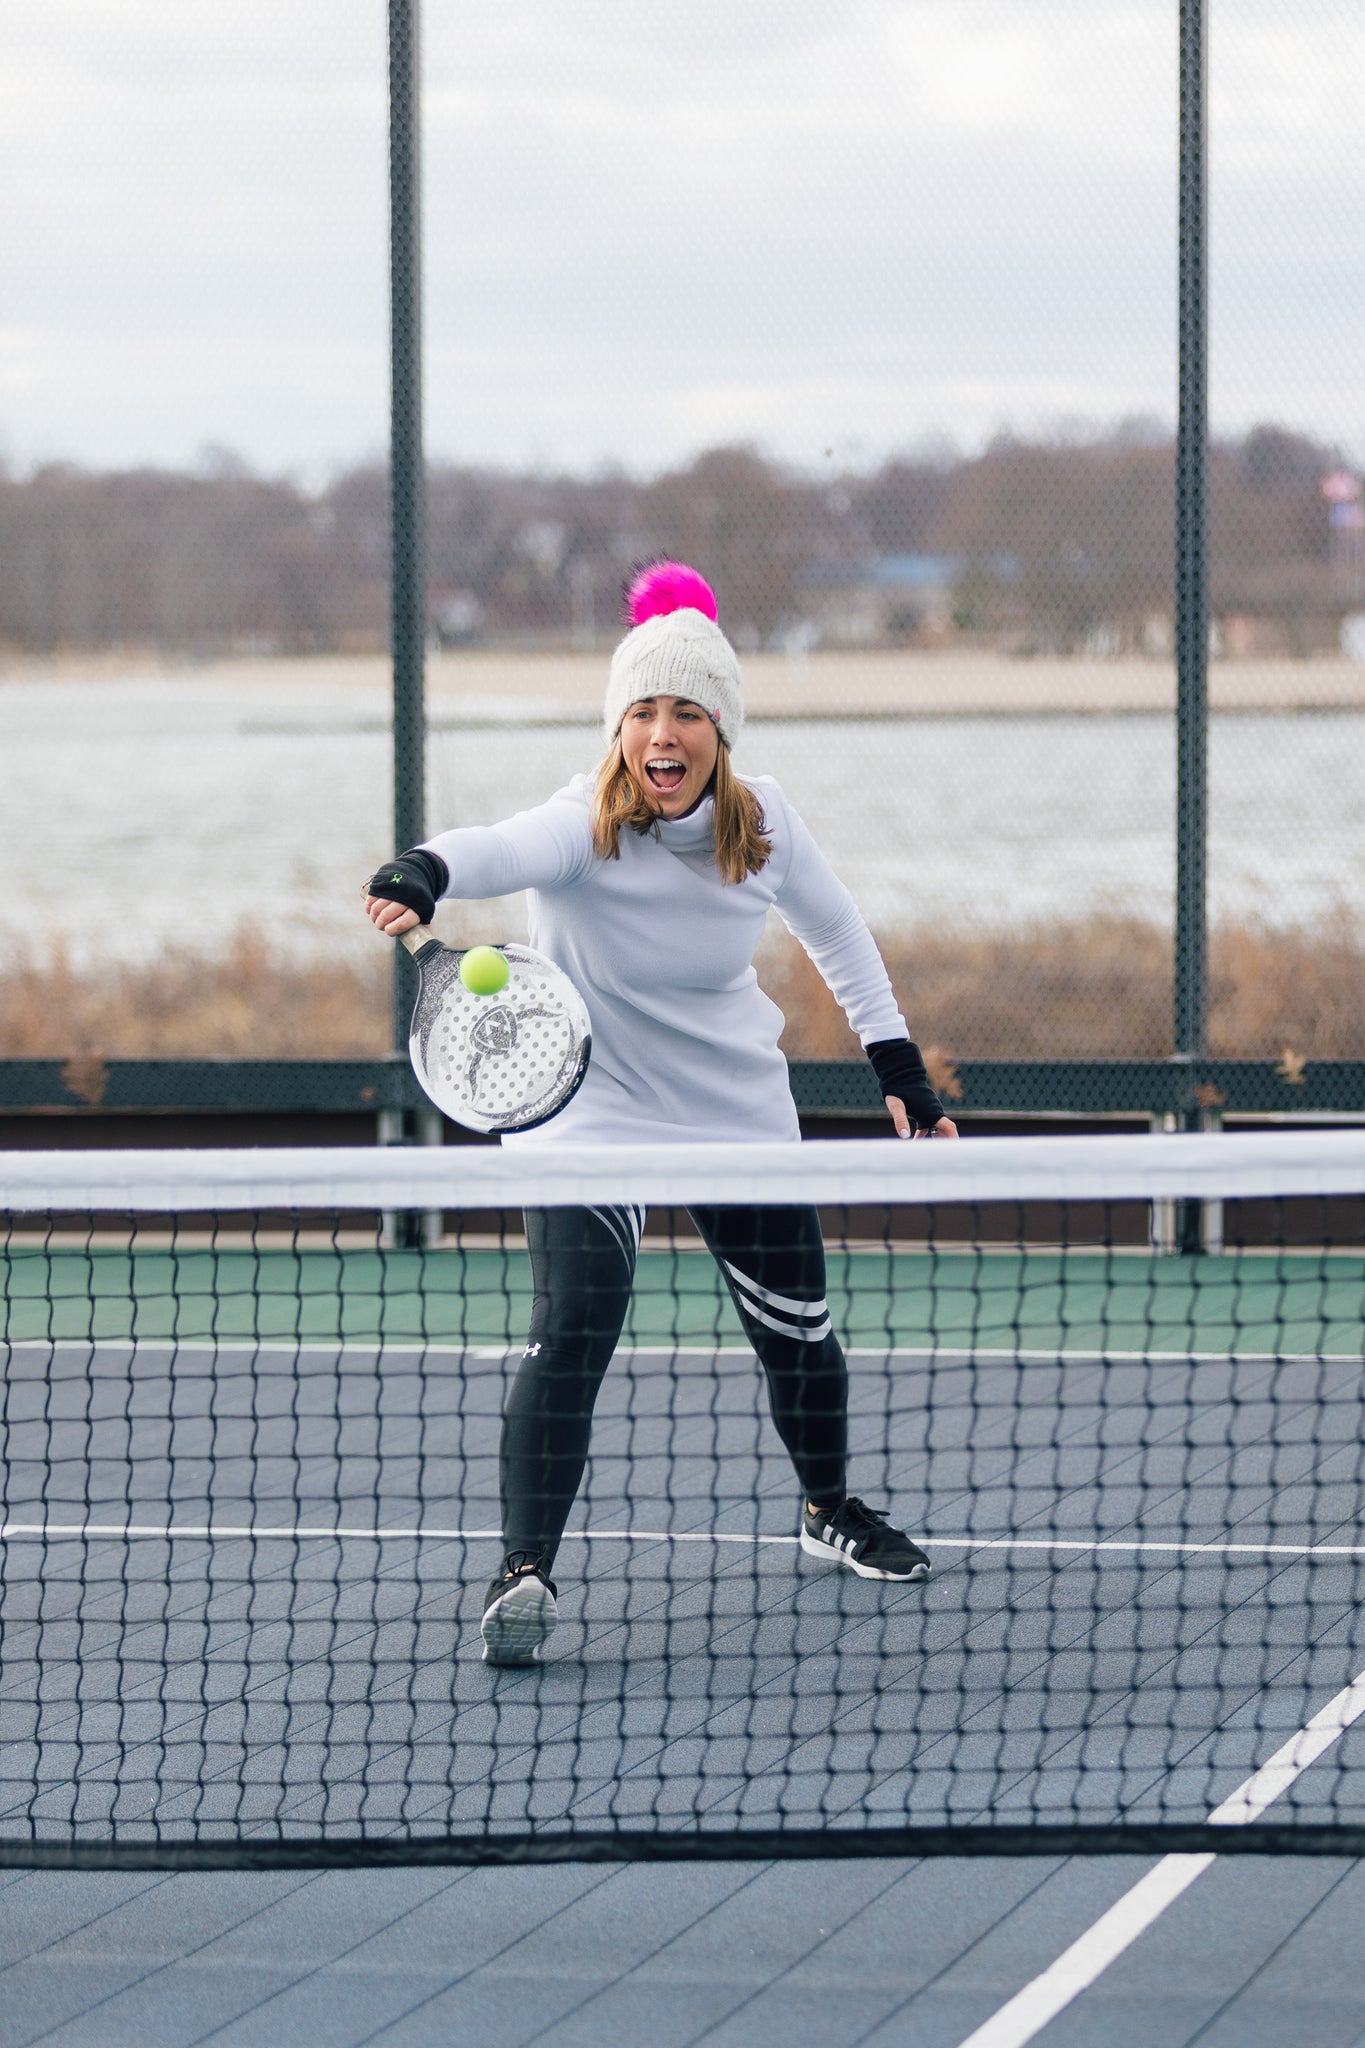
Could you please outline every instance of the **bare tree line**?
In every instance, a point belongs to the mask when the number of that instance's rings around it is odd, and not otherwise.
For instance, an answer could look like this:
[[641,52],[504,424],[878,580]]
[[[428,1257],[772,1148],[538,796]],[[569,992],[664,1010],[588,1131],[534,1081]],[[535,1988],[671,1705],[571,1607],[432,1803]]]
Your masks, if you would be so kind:
[[[818,616],[830,593],[897,562],[940,585],[939,637],[984,638],[1024,651],[1143,646],[1172,609],[1173,452],[1169,436],[1135,425],[1089,441],[998,439],[979,455],[895,457],[871,473],[816,476],[786,467],[747,447],[720,447],[654,479],[525,475],[436,463],[429,470],[429,566],[433,626],[448,637],[595,646],[617,631],[620,584],[634,562],[665,552],[698,562],[715,582],[726,622],[741,644],[755,647]],[[353,468],[315,491],[218,456],[194,471],[95,472],[63,464],[0,479],[0,647],[32,654],[131,646],[201,656],[233,651],[363,650],[385,644],[389,531],[386,471],[379,465]],[[1337,644],[1343,614],[1361,609],[1359,551],[1344,560],[1320,485],[1342,463],[1338,450],[1267,425],[1211,450],[1211,569],[1214,612],[1260,631],[1279,650],[1304,654]],[[883,619],[880,637],[915,639],[926,623],[915,606]]]

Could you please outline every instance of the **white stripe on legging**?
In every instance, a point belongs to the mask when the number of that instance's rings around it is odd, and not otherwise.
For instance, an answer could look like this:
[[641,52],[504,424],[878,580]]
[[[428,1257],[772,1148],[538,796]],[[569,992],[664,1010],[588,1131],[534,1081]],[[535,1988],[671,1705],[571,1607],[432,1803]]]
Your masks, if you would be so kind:
[[746,1297],[744,1304],[745,1311],[749,1319],[799,1342],[810,1343],[820,1342],[832,1332],[832,1324],[827,1314],[820,1324],[808,1327],[792,1322],[782,1321],[760,1309]]
[[588,1212],[596,1218],[610,1231],[628,1266],[633,1270],[643,1224],[643,1212],[631,1206],[622,1205],[614,1208],[591,1207]]
[[827,1301],[823,1299],[815,1301],[793,1298],[763,1287],[740,1268],[727,1260],[724,1264],[726,1270],[743,1289],[770,1306],[786,1311],[795,1316],[807,1319],[827,1314]]
[[[820,1342],[832,1332],[832,1326],[826,1302],[799,1302],[764,1289],[727,1260],[725,1266],[741,1294],[745,1311],[752,1320],[800,1342]],[[772,1315],[759,1305],[760,1301],[778,1308],[779,1316]],[[788,1314],[793,1320],[778,1319]]]

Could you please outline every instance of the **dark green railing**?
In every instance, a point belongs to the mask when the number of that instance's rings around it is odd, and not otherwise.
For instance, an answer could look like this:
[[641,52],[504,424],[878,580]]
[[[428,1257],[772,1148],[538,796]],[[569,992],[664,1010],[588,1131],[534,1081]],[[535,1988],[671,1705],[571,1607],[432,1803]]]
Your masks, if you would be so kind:
[[[1299,1061],[1288,1056],[1279,1062],[1223,1059],[960,1061],[948,1083],[953,1114],[1155,1118],[1205,1115],[1365,1116],[1365,1060]],[[0,1114],[22,1112],[225,1114],[415,1112],[428,1107],[404,1057],[370,1059],[142,1059],[0,1060]],[[880,1107],[871,1070],[864,1061],[793,1062],[791,1080],[799,1109],[807,1116],[876,1116]]]

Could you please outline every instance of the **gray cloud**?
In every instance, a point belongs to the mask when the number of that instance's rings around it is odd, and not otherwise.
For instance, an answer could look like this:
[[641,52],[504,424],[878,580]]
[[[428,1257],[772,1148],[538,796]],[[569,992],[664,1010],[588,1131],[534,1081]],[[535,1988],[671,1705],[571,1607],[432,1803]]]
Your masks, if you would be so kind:
[[[1057,0],[1022,11],[1008,0],[727,0],[679,10],[648,0],[434,6],[425,7],[428,436],[433,452],[494,462],[657,465],[719,438],[749,438],[802,461],[865,459],[936,433],[972,443],[1000,426],[1173,410],[1175,48],[1168,0]],[[184,461],[202,442],[227,442],[262,466],[319,468],[381,447],[386,431],[385,61],[382,10],[359,0],[207,0],[177,13],[145,0],[26,0],[0,31],[10,102],[0,129],[0,216],[10,257],[0,318],[0,442],[17,460]],[[1214,412],[1225,426],[1273,416],[1365,446],[1360,80],[1365,77],[1365,30],[1351,0],[1331,0],[1291,23],[1267,0],[1219,0],[1213,31]]]

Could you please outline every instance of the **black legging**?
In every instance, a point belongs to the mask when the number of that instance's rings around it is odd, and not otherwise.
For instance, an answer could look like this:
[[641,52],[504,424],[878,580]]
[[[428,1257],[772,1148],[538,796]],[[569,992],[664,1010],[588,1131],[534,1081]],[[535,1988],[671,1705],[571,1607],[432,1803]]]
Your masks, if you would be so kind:
[[[587,1461],[593,1404],[623,1327],[632,1287],[644,1213],[628,1207],[529,1209],[525,1217],[536,1297],[528,1340],[505,1404],[501,1445],[501,1491],[506,1549],[552,1562]],[[688,1211],[722,1273],[766,1376],[773,1419],[808,1499],[830,1505],[844,1498],[847,1425],[847,1370],[826,1306],[824,1252],[817,1211],[809,1207],[707,1207]]]

